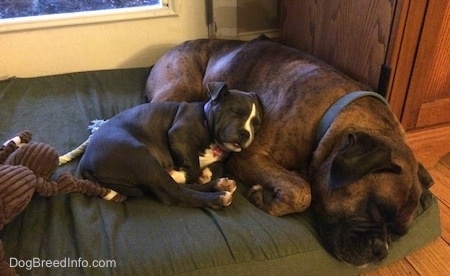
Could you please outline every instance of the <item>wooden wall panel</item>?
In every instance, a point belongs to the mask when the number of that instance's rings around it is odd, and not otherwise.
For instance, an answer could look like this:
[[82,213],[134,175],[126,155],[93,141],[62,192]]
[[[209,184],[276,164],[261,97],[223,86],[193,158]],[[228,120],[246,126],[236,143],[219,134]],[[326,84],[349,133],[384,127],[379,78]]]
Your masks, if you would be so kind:
[[281,39],[283,43],[310,53],[335,66],[348,75],[358,80],[368,83],[373,89],[377,88],[381,66],[384,62],[386,57],[394,15],[396,0],[376,0],[372,1],[350,0],[301,0],[281,0]]
[[419,127],[424,127],[436,124],[450,122],[450,0],[442,0],[438,1],[429,1],[421,35],[419,46],[412,73],[403,113],[401,120],[403,125],[408,129]]
[[393,32],[395,32],[394,38],[391,43],[392,45],[392,53],[388,53],[388,63],[391,68],[391,75],[387,97],[393,111],[399,119],[403,112],[404,104],[406,100],[410,78],[413,68],[418,46],[428,0],[401,0],[402,4],[397,6],[399,16],[397,25]]

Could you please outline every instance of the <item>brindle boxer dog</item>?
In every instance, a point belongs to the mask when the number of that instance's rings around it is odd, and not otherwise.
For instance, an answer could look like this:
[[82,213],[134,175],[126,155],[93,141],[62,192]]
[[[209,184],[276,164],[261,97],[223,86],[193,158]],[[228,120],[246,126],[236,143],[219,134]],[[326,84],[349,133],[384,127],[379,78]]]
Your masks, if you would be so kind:
[[386,257],[390,241],[396,236],[405,234],[413,218],[422,193],[433,183],[431,177],[417,161],[404,139],[404,131],[387,104],[374,94],[350,93],[354,91],[366,90],[365,86],[349,78],[330,66],[309,55],[264,38],[248,42],[217,40],[198,40],[185,42],[169,51],[155,64],[148,78],[146,90],[148,99],[153,102],[168,101],[203,101],[208,97],[204,85],[211,81],[223,81],[233,88],[256,92],[262,104],[264,115],[263,123],[251,146],[228,161],[228,169],[244,182],[253,186],[248,193],[248,199],[259,208],[274,216],[304,211],[311,203],[317,218],[319,231],[327,246],[340,260],[353,265],[361,266],[379,261]]

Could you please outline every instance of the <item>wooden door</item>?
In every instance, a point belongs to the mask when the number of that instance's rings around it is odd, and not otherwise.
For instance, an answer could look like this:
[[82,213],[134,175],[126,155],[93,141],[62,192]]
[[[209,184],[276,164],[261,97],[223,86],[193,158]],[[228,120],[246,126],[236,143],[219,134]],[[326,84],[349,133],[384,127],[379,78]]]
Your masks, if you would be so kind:
[[[413,66],[408,89],[401,118],[402,123],[406,129],[410,129],[431,126],[444,123],[450,123],[450,0],[432,0],[427,3],[426,11],[417,51]],[[393,90],[392,93],[397,92]]]
[[356,0],[282,0],[280,5],[281,19],[281,42],[289,46],[300,49],[318,57],[328,63],[334,66],[355,79],[369,84],[373,89],[377,89],[378,85],[381,67],[385,62],[389,47],[391,29],[394,22],[396,6],[400,0],[373,0],[368,1]]

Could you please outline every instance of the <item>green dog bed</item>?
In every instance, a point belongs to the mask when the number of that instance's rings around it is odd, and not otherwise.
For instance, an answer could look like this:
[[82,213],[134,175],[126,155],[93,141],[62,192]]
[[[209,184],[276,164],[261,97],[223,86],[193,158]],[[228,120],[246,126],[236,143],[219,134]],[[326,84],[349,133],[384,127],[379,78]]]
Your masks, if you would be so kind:
[[[4,244],[5,257],[20,275],[167,275],[175,274],[200,275],[234,274],[239,275],[309,275],[340,274],[351,275],[384,266],[402,258],[438,237],[440,233],[438,205],[431,194],[420,208],[408,234],[392,244],[388,258],[378,265],[360,269],[342,263],[327,252],[314,228],[314,216],[309,212],[279,217],[270,216],[252,205],[245,197],[246,189],[245,183],[240,183],[231,206],[218,210],[169,206],[163,205],[154,198],[130,198],[120,204],[77,194],[64,195],[48,198],[34,196],[26,210],[2,230],[1,237]],[[149,69],[140,68],[65,74],[54,76],[22,79],[14,78],[0,82],[0,141],[5,141],[23,130],[31,130],[34,142],[46,142],[62,154],[75,148],[88,138],[90,133],[87,127],[91,120],[109,118],[123,110],[145,102],[144,88]],[[65,171],[76,172],[78,158],[58,168],[55,177]]]

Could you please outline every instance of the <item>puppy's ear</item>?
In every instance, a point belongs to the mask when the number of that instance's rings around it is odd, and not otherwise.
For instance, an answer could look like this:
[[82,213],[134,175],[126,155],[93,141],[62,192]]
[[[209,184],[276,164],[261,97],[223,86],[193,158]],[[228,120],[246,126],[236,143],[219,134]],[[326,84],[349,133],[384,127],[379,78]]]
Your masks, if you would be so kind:
[[229,94],[229,91],[227,86],[226,83],[222,82],[209,82],[207,85],[208,95],[209,93],[210,100],[215,101],[222,99],[224,97]]
[[418,163],[418,175],[420,183],[421,183],[422,187],[427,189],[431,187],[434,183],[434,181],[430,174],[429,173],[424,167],[421,163]]
[[337,154],[334,159],[331,167],[330,180],[329,184],[332,189],[340,188],[358,180],[369,173],[387,171],[398,173],[402,170],[400,167],[392,163],[391,158],[391,151],[388,145],[363,132],[348,133],[343,139]]

